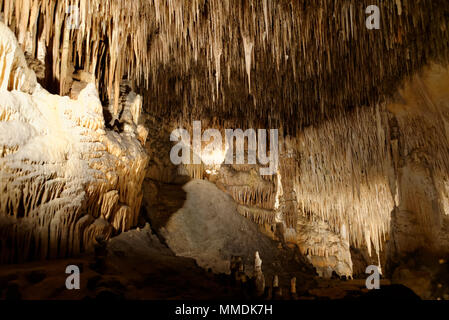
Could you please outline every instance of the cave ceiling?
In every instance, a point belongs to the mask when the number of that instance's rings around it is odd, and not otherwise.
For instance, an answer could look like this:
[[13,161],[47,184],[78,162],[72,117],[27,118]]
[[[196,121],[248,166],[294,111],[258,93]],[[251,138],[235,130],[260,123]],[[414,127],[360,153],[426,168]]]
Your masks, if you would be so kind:
[[[290,132],[335,116],[345,109],[366,105],[375,105],[389,97],[403,80],[431,61],[445,62],[448,57],[449,2],[445,1],[426,0],[418,1],[366,1],[354,0],[286,1],[174,0],[166,1],[70,0],[70,4],[79,8],[79,25],[72,29],[68,24],[65,1],[41,0],[16,1],[12,0],[1,0],[0,5],[6,22],[19,36],[19,43],[29,34],[33,40],[32,54],[38,55],[37,40],[43,41],[51,56],[46,59],[52,67],[52,78],[47,81],[54,93],[66,94],[67,86],[64,80],[71,71],[64,67],[70,61],[74,69],[89,72],[95,75],[104,101],[118,104],[120,83],[125,79],[131,80],[135,90],[143,94],[146,112],[186,120],[212,119],[218,122],[230,120],[242,125],[278,126]],[[366,8],[373,4],[379,6],[381,18],[380,30],[368,30],[365,25],[367,17]],[[59,50],[65,45],[68,50]]]

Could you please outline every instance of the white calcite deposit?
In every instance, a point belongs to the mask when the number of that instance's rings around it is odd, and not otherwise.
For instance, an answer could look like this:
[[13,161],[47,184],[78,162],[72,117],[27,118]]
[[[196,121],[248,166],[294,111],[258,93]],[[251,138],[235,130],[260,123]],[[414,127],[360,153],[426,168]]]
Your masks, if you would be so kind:
[[138,96],[124,107],[130,115],[123,133],[107,130],[104,123],[103,109],[94,84],[88,84],[80,93],[77,100],[50,94],[37,83],[35,73],[27,67],[24,55],[13,34],[4,24],[0,23],[0,108],[0,262],[14,262],[34,258],[45,258],[72,255],[89,248],[96,235],[108,237],[116,233],[127,230],[136,224],[142,198],[141,187],[148,158],[143,148],[147,131],[138,124],[142,101]]

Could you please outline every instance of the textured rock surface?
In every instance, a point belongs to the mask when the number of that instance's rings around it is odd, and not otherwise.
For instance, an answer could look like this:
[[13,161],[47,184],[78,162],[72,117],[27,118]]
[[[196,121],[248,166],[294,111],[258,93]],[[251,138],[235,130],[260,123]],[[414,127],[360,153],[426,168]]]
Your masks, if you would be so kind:
[[122,133],[106,130],[104,125],[103,110],[94,85],[90,84],[80,92],[77,100],[52,95],[38,85],[33,71],[28,69],[22,52],[9,29],[0,23],[0,45],[3,57],[0,61],[1,68],[5,70],[0,81],[2,85],[0,93],[0,246],[0,262],[15,262],[31,258],[45,258],[71,255],[87,249],[96,235],[109,236],[117,232],[124,231],[136,224],[142,198],[141,187],[148,159],[138,138],[138,108],[134,107],[134,116],[126,125]]
[[277,273],[282,274],[286,272],[298,273],[298,278],[303,279],[306,271],[310,272],[309,279],[314,273],[304,258],[300,256],[298,251],[283,249],[279,244],[260,232],[257,225],[241,216],[237,211],[237,206],[230,196],[220,190],[212,183],[201,180],[192,180],[183,187],[186,193],[186,199],[182,208],[172,214],[160,232],[167,244],[175,254],[186,257],[194,258],[200,266],[206,269],[211,268],[214,272],[223,273],[229,272],[231,256],[242,256],[245,266],[245,272],[251,275],[254,269],[254,255],[257,250],[263,262],[263,273],[272,276]]
[[[263,178],[257,174],[257,165],[222,165],[215,174],[207,174],[205,165],[193,165],[183,169],[186,175],[210,180],[234,199],[239,213],[260,225],[261,229],[273,238],[296,244],[318,269],[324,268],[327,275],[334,271],[341,275],[349,276],[352,272],[350,247],[363,250],[363,257],[357,260],[357,274],[361,273],[367,265],[378,264],[384,270],[388,263],[400,260],[403,255],[423,247],[437,255],[444,255],[448,248],[447,231],[447,185],[449,168],[447,131],[448,111],[447,79],[449,72],[446,68],[435,65],[425,69],[423,73],[404,83],[404,87],[391,102],[373,108],[369,107],[359,108],[316,126],[309,127],[296,136],[281,139],[280,167],[276,177]],[[166,172],[162,181],[175,181],[175,170],[157,150],[164,150],[162,154],[169,152],[169,144],[163,144],[156,138],[154,142],[164,145],[152,147],[154,155],[162,160],[154,164],[152,179],[160,180],[157,173]]]
[[266,261],[265,254],[274,255],[276,250],[275,244],[268,238],[263,237],[258,231],[257,226],[237,213],[236,206],[230,197],[221,191],[214,184],[201,180],[193,180],[185,185],[183,189],[187,192],[187,197],[183,207],[171,216],[162,233],[169,247],[178,255],[195,258],[198,264],[206,269],[211,268],[216,272],[229,272],[229,262],[232,255],[247,257],[249,264],[256,251],[260,252],[262,258]]
[[[142,87],[149,89],[145,98],[148,109],[162,115],[199,119],[210,113],[218,116],[219,120],[234,119],[242,123],[259,122],[265,125],[275,122],[292,129],[319,122],[330,115],[337,114],[349,106],[374,105],[385,92],[393,91],[403,77],[412,73],[432,58],[447,58],[448,51],[447,34],[449,29],[448,4],[446,0],[409,0],[376,2],[381,12],[381,31],[370,31],[365,28],[366,8],[373,3],[369,0],[352,0],[344,1],[326,0],[311,4],[306,0],[291,2],[268,1],[178,0],[163,1],[79,0],[62,1],[46,0],[1,0],[0,5],[6,23],[13,28],[21,43],[32,49],[31,54],[38,56],[39,42],[44,43],[54,84],[59,94],[66,94],[72,80],[72,69],[79,67],[95,75],[96,81],[114,104],[113,113],[117,116],[119,108],[119,88],[123,78],[127,76]],[[79,9],[78,16],[73,12],[66,14],[69,6]]]
[[351,256],[349,248],[349,240],[346,235],[342,235],[336,234],[330,230],[328,225],[322,221],[315,221],[300,217],[297,230],[297,243],[303,254],[308,258],[312,265],[316,268],[319,275],[325,278],[331,278],[333,270],[340,276],[352,277],[353,273],[353,269]]
[[[148,225],[143,228],[126,231],[107,242],[106,273],[96,271],[92,266],[94,259],[92,255],[88,254],[75,258],[63,259],[57,259],[50,262],[46,261],[36,261],[14,266],[6,265],[0,266],[0,299],[13,299],[17,297],[26,300],[46,299],[51,300],[79,300],[102,299],[113,300],[122,299],[143,300],[148,299],[163,300],[167,299],[198,300],[209,299],[213,297],[227,300],[244,298],[241,289],[230,285],[228,279],[214,275],[198,267],[193,259],[177,257],[165,246],[161,244]],[[65,270],[68,265],[75,265],[79,267],[81,272],[80,283],[80,290],[67,290],[65,286],[66,276]]]
[[391,226],[390,259],[394,262],[417,250],[424,250],[434,254],[437,260],[449,252],[449,147],[449,70],[439,66],[433,66],[426,69],[421,76],[416,76],[399,92],[397,102],[388,106],[394,120],[396,146],[394,150],[396,173],[397,196],[396,207],[392,215]]
[[[267,240],[278,240],[277,245],[293,247],[308,258],[322,276],[361,274],[366,264],[378,264],[397,281],[419,288],[421,296],[433,297],[433,282],[409,280],[436,276],[425,261],[401,268],[417,252],[426,253],[435,262],[449,253],[449,190],[449,69],[428,63],[448,61],[449,2],[433,0],[380,2],[382,31],[367,31],[364,24],[367,1],[322,1],[318,4],[259,1],[230,2],[218,0],[178,1],[102,1],[0,0],[1,17],[18,37],[1,25],[0,56],[0,228],[1,262],[16,262],[24,258],[66,256],[86,249],[95,235],[110,236],[136,225],[142,196],[141,187],[143,176],[147,178],[144,188],[146,216],[177,253],[194,257],[200,265],[222,271],[231,254],[250,258],[259,250],[267,268],[280,269],[285,259]],[[258,175],[256,166],[223,166],[211,169],[202,164],[176,167],[169,162],[169,132],[179,126],[189,129],[192,119],[201,119],[208,128],[280,128],[281,154],[277,175],[268,178]],[[72,28],[66,5],[79,6],[80,23]],[[188,177],[210,180],[231,197],[195,180],[180,188]],[[142,92],[148,117],[141,118],[142,99],[131,90]],[[152,159],[147,171],[143,144]],[[228,238],[243,227],[249,234],[237,234],[237,240]],[[37,83],[51,91],[71,98],[51,95]],[[152,126],[150,132],[142,125],[144,121]],[[210,247],[203,242],[214,239]],[[401,83],[403,87],[392,96]]]

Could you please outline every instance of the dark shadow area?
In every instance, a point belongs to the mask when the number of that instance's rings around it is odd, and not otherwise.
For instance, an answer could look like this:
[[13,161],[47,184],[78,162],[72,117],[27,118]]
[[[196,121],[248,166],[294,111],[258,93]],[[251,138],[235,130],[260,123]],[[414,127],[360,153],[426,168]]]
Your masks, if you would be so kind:
[[168,184],[160,182],[154,182],[157,187],[157,193],[154,197],[154,202],[152,206],[145,207],[146,217],[150,223],[153,229],[157,232],[163,227],[165,227],[171,216],[184,206],[184,202],[185,204],[187,194],[183,189],[183,184]]
[[402,285],[389,285],[381,288],[377,290],[372,290],[365,294],[360,297],[361,300],[402,300],[419,301],[422,299],[417,295],[410,289]]

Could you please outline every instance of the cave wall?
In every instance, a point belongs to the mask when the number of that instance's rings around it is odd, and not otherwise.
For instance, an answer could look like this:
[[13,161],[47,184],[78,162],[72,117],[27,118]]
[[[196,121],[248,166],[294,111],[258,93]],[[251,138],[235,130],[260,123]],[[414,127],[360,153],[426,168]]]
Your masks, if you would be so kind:
[[[351,247],[363,253],[357,256],[357,275],[369,264],[378,264],[384,272],[389,262],[396,261],[418,249],[424,249],[437,256],[444,256],[449,248],[447,244],[447,207],[448,151],[447,132],[448,106],[447,85],[448,69],[439,65],[431,65],[405,82],[396,95],[386,103],[373,107],[360,107],[342,114],[337,118],[306,128],[296,136],[282,137],[280,141],[281,148],[278,172],[274,177],[262,177],[257,174],[259,165],[221,165],[215,174],[208,174],[206,165],[192,165],[171,173],[188,175],[192,178],[208,179],[230,195],[238,205],[238,212],[260,225],[262,231],[274,238],[298,246],[300,250],[314,264],[321,274],[329,276],[332,272],[350,277],[353,273]],[[189,128],[189,123],[181,122],[171,128],[182,127]]]
[[396,102],[387,106],[393,120],[395,145],[394,150],[397,196],[397,200],[391,223],[391,260],[396,261],[413,252],[421,249],[434,253],[436,259],[446,256],[449,250],[448,243],[448,176],[449,102],[449,74],[447,68],[436,65],[428,68],[421,74],[416,76],[402,88],[398,94]]
[[12,32],[0,21],[0,65],[2,72],[0,80],[0,133],[0,263],[12,263],[32,259],[63,257],[76,254],[90,248],[96,236],[107,238],[120,232],[128,230],[137,223],[142,197],[141,187],[148,159],[142,145],[146,138],[138,128],[142,102],[134,98],[124,107],[123,120],[125,127],[121,133],[106,129],[102,107],[95,86],[91,83],[80,91],[76,100],[50,94],[37,83],[35,73],[28,66],[24,55]]

